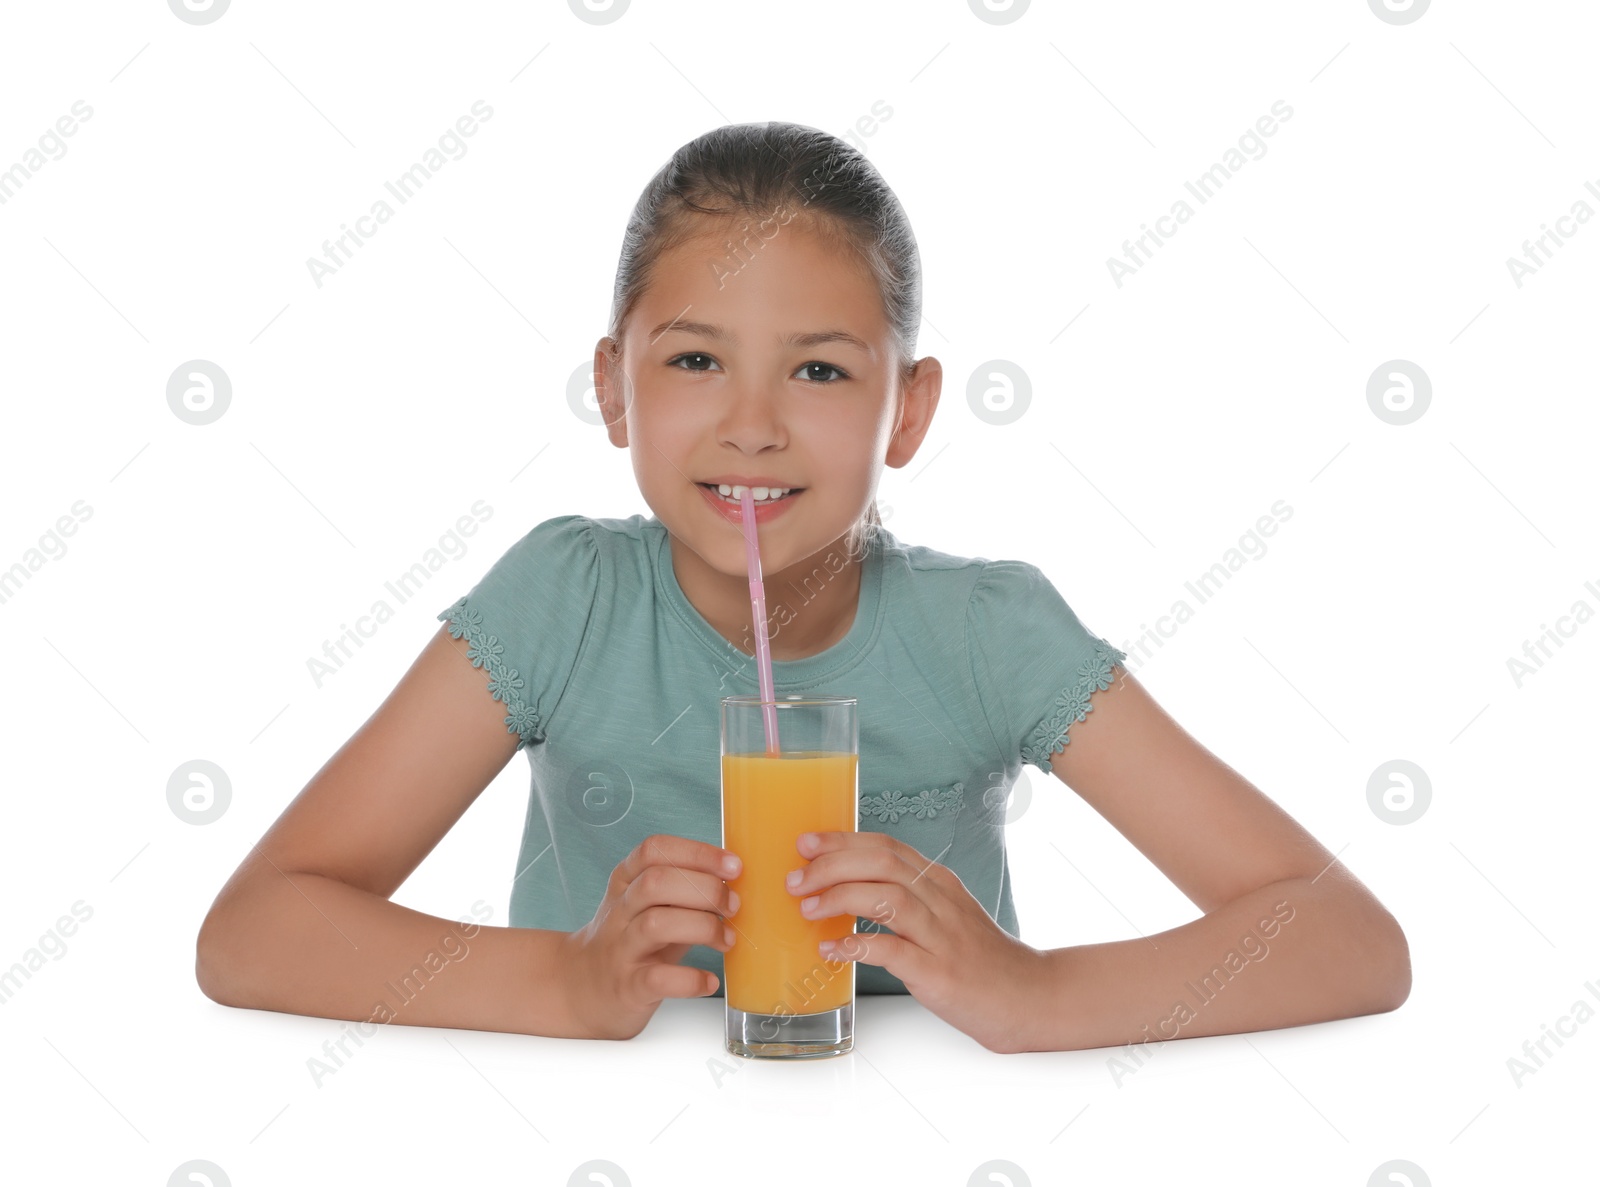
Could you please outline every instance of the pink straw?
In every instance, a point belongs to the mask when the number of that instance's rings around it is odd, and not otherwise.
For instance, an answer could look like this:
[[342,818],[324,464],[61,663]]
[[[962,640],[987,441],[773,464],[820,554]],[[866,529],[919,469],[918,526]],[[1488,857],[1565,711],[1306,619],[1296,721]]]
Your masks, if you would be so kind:
[[768,756],[778,756],[780,752],[769,642],[765,627],[766,619],[764,588],[758,544],[753,495],[749,487],[745,487],[741,493],[742,522],[746,545],[747,567],[752,605],[759,687],[761,698]]

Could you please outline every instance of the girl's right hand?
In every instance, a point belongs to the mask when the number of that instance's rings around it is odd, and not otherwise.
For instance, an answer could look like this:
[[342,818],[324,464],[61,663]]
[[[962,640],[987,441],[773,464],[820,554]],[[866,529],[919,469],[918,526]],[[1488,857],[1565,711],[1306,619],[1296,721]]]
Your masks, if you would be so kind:
[[664,998],[702,996],[714,993],[720,983],[713,972],[679,964],[692,945],[703,944],[725,952],[732,946],[733,930],[723,919],[736,911],[738,898],[722,879],[737,877],[739,867],[723,865],[732,855],[718,846],[678,836],[656,834],[645,838],[611,873],[604,896],[591,922],[568,936],[566,979],[573,1013],[594,1038],[632,1038],[642,1030]]

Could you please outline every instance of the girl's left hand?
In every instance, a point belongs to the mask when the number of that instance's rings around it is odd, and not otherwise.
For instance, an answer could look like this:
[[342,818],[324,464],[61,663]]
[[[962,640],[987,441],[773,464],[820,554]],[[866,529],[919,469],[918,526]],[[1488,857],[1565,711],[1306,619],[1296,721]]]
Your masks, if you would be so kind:
[[[819,954],[835,961],[851,959],[877,965],[899,978],[925,1007],[995,1052],[1013,1050],[1028,1021],[1025,1015],[1047,997],[1045,955],[1001,929],[970,893],[956,873],[895,838],[876,831],[827,831],[800,836],[797,846],[801,855],[812,859],[789,892],[801,899],[801,913],[812,920],[851,914],[893,927],[894,934],[858,931]],[[805,900],[817,898],[808,910]]]

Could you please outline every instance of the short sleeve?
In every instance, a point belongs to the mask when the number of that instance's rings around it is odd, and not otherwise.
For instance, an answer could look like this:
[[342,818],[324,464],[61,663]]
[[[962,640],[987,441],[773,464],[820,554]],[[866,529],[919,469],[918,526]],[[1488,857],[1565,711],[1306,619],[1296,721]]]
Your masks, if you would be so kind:
[[978,693],[992,729],[1011,752],[1050,775],[1050,756],[1069,741],[1069,728],[1092,711],[1092,693],[1110,686],[1112,667],[1126,660],[1126,654],[1089,631],[1040,569],[1023,561],[1000,560],[987,562],[970,595],[966,619],[968,652]]
[[468,641],[467,659],[484,672],[489,692],[507,707],[506,728],[520,737],[519,749],[544,740],[546,725],[576,665],[586,635],[599,584],[600,560],[591,520],[571,514],[543,521],[510,547],[469,592],[437,615],[454,638]]

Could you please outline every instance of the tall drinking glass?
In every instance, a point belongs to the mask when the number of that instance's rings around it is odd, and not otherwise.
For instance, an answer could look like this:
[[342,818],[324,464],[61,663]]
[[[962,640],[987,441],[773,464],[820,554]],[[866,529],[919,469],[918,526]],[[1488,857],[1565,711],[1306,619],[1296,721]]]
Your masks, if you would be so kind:
[[[729,882],[741,902],[730,922],[736,939],[724,958],[727,1051],[749,1057],[802,1058],[843,1054],[853,1049],[854,962],[823,957],[817,946],[824,939],[841,940],[855,932],[854,913],[812,920],[800,914],[800,897],[787,891],[787,872],[809,864],[795,845],[800,834],[811,831],[856,831],[858,808],[858,718],[855,698],[828,696],[763,701],[759,696],[732,696],[721,699],[721,794],[724,847],[742,858],[741,874]],[[764,731],[763,706],[775,706],[779,753],[769,754]]]

